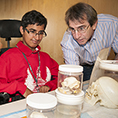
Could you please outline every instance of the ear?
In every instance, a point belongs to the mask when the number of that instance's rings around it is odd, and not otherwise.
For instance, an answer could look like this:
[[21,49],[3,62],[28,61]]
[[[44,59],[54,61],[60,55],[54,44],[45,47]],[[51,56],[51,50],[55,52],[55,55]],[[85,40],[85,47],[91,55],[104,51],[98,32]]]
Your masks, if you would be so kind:
[[95,30],[97,26],[98,20],[97,20],[92,27],[93,30]]
[[23,36],[23,28],[24,27],[20,26],[20,31]]

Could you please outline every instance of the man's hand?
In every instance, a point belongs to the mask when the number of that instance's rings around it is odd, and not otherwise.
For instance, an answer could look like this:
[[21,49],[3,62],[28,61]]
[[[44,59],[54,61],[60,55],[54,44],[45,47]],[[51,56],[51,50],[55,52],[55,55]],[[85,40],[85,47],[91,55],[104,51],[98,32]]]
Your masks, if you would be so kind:
[[39,88],[39,92],[44,93],[48,92],[50,89],[48,86],[42,86]]
[[34,93],[29,89],[27,88],[24,94],[22,95],[26,98],[28,95]]

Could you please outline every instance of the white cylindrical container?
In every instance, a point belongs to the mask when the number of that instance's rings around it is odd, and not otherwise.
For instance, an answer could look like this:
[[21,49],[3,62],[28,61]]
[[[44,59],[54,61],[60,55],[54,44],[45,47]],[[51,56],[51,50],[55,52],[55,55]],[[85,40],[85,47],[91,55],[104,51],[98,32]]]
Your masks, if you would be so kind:
[[56,108],[56,113],[55,111],[56,115],[55,113],[56,118],[72,118],[72,117],[76,118],[80,118],[82,107],[82,105],[84,101],[84,93],[82,90],[79,94],[75,95],[72,95],[64,94],[58,91],[60,90],[57,89],[55,90],[58,103],[58,104]]
[[57,118],[71,118],[73,117],[78,118],[80,117],[82,104],[84,100],[84,92],[82,91],[83,77],[83,67],[78,65],[68,65],[64,64],[59,66],[58,81],[58,88],[55,90],[58,103],[57,107],[56,108],[56,114]]
[[50,94],[46,93],[33,93],[35,94],[30,94],[26,99],[27,118],[54,118],[54,112],[57,104],[57,100],[56,97]]

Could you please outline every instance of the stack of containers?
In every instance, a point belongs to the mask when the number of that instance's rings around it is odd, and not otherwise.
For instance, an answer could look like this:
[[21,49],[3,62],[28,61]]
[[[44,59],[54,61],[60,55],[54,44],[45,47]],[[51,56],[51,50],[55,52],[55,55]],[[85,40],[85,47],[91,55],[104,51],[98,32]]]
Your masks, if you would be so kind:
[[55,90],[58,103],[56,110],[56,115],[57,117],[55,118],[69,118],[74,117],[79,118],[81,113],[82,104],[84,101],[84,91],[82,91],[83,79],[83,67],[78,65],[70,65],[64,64],[59,66],[58,81],[58,88]]

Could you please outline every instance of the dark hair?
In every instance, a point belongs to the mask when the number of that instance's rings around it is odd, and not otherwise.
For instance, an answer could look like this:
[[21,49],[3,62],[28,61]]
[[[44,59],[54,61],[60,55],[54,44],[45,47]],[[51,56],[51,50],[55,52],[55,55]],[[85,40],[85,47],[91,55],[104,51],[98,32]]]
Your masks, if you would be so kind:
[[22,28],[23,26],[23,31],[29,24],[33,24],[37,23],[37,25],[43,25],[44,23],[44,30],[46,27],[47,23],[47,19],[39,12],[35,10],[31,10],[33,11],[30,11],[23,15],[25,16],[22,17],[21,24]]
[[69,26],[69,20],[73,21],[76,20],[78,20],[81,24],[81,20],[83,20],[87,19],[87,20],[91,26],[97,21],[97,13],[95,9],[91,6],[85,3],[79,2],[81,3],[78,3],[68,9],[65,14],[65,20],[68,26]]

